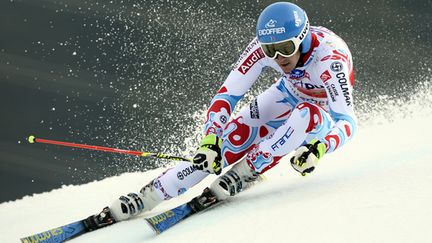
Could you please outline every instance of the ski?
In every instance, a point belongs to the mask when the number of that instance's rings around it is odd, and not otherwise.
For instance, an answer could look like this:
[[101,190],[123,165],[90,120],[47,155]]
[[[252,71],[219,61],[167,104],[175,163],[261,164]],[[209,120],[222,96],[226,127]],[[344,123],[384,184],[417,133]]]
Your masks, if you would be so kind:
[[114,224],[115,222],[111,216],[108,206],[102,210],[100,214],[92,215],[84,219],[59,227],[54,228],[46,231],[25,237],[20,239],[22,243],[61,243],[81,235],[88,232],[102,228],[106,226]]
[[[61,243],[91,231],[93,231],[116,223],[112,216],[108,207],[105,207],[100,214],[92,215],[82,220],[51,229],[40,233],[28,236],[20,239],[22,243]],[[209,188],[205,188],[203,192],[186,203],[161,213],[155,216],[144,219],[153,230],[158,234],[162,233],[190,216],[214,207],[221,204],[224,201],[219,201]],[[250,181],[240,190],[245,190],[251,187],[256,182],[260,182],[266,179],[261,174],[255,182]],[[233,196],[235,192],[230,195]]]
[[[91,231],[116,223],[112,218],[108,206],[100,213],[89,217],[63,226],[54,228],[43,232],[28,236],[20,239],[22,243],[61,243]],[[188,217],[196,213],[213,206],[219,203],[207,187],[202,194],[194,198],[188,202],[170,210],[164,212],[158,215],[144,219],[156,233],[159,234],[173,226]]]
[[163,232],[185,219],[192,215],[202,211],[206,210],[215,206],[221,203],[221,201],[218,201],[207,187],[202,194],[194,198],[188,202],[174,208],[152,217],[145,219],[156,233],[159,234]]
[[20,239],[22,243],[47,242],[63,242],[85,233],[87,231],[83,222],[83,219],[79,221],[75,222],[59,227],[48,230],[37,234],[25,237]]
[[[212,192],[211,192],[209,188],[205,188],[202,194],[192,199],[188,202],[174,208],[152,217],[145,219],[154,231],[158,234],[163,232],[185,219],[195,214],[209,209],[219,205],[224,201],[218,201]],[[266,180],[265,176],[259,175],[256,181],[248,181],[245,187],[241,189],[242,191],[247,189],[254,185],[257,182],[261,182]],[[237,193],[232,193],[231,196],[232,196]]]

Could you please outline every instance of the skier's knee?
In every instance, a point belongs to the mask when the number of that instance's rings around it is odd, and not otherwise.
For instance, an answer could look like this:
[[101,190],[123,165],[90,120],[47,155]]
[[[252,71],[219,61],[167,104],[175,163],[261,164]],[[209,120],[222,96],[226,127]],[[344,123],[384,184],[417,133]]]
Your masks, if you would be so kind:
[[[317,129],[322,125],[323,121],[323,119],[322,108],[318,105],[307,102],[302,102],[297,105],[295,109],[299,111],[299,113],[298,113],[294,111],[292,117],[293,115],[293,119],[303,119],[308,125],[307,129],[306,127],[306,132],[308,133],[315,129]],[[294,113],[299,114],[299,117],[294,118]]]

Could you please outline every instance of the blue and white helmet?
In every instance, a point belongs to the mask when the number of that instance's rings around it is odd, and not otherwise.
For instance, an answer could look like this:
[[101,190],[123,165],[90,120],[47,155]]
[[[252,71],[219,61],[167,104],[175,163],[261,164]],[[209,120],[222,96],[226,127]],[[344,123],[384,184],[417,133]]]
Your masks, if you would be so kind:
[[295,4],[286,2],[276,2],[266,7],[259,16],[256,29],[256,33],[259,41],[262,44],[271,44],[280,43],[292,39],[301,44],[300,47],[302,53],[305,53],[310,49],[312,40],[310,29],[309,21],[305,11]]

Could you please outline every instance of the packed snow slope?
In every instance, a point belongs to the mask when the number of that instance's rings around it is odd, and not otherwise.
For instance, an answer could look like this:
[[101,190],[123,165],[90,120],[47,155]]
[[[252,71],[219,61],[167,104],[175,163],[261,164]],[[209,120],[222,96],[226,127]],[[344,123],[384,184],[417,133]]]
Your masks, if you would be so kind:
[[[432,121],[430,95],[429,100],[422,98],[402,109],[403,105],[396,102],[385,111],[371,112],[369,121],[362,123],[354,140],[338,151],[324,157],[313,174],[303,177],[293,170],[286,159],[266,174],[268,180],[230,199],[228,203],[189,218],[160,235],[156,235],[140,217],[76,238],[70,242],[204,242],[208,243],[233,242],[375,242],[432,242],[432,153],[431,127]],[[97,212],[121,194],[140,189],[146,183],[165,169],[160,169],[139,173],[130,173],[78,186],[67,186],[48,192],[25,197],[19,200],[0,204],[1,228],[0,242],[18,242],[19,238],[77,220]],[[200,193],[215,177],[211,176],[181,197],[166,202],[145,217],[173,207]]]

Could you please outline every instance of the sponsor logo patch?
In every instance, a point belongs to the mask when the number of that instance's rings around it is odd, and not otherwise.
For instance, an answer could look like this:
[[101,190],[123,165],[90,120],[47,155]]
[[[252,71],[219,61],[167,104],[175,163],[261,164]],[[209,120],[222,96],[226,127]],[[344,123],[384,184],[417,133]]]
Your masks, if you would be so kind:
[[274,28],[276,25],[277,21],[272,19],[270,19],[268,23],[266,23],[265,27],[268,28]]
[[283,27],[277,27],[279,28],[262,29],[258,30],[258,35],[261,36],[276,34],[281,34],[285,33],[285,28]]
[[259,48],[249,55],[246,60],[242,63],[238,69],[239,72],[243,74],[246,74],[250,69],[253,65],[261,59],[265,57],[265,56],[261,48]]
[[196,169],[192,165],[188,167],[177,173],[177,176],[179,180],[184,180],[185,178],[186,177],[193,173]]
[[295,26],[298,27],[299,27],[302,21],[301,20],[299,16],[297,11],[293,11],[293,13],[295,20]]
[[331,65],[330,67],[333,72],[339,72],[341,71],[343,67],[342,63],[338,61],[334,61]]
[[[154,188],[160,191],[164,196],[164,198],[165,200],[173,198],[165,191],[165,190],[160,181],[158,177],[153,183]],[[142,193],[144,189],[145,188],[141,189],[141,193]]]
[[339,96],[338,92],[336,88],[335,84],[331,84],[330,87],[328,84],[326,87],[330,96],[330,97],[333,103],[334,102],[336,101],[336,98],[334,97]]
[[324,71],[320,76],[321,80],[325,83],[332,78],[332,77],[329,72],[328,70]]
[[221,115],[220,118],[220,120],[222,124],[226,124],[226,123],[228,119],[225,115]]
[[305,71],[303,70],[297,69],[293,69],[295,70],[292,70],[290,74],[290,78],[295,79],[299,79],[304,77],[305,75]]
[[308,33],[309,27],[309,23],[308,20],[305,24],[304,28],[303,29],[303,30],[298,37],[299,40],[301,41],[305,38],[307,33]]
[[257,99],[255,99],[250,105],[250,115],[252,119],[258,119],[260,118],[258,106]]
[[273,144],[271,146],[272,150],[275,151],[285,144],[294,131],[295,130],[291,128],[293,127],[289,127],[288,129],[283,136],[279,139]]
[[349,92],[349,87],[347,79],[345,77],[345,73],[341,72],[336,75],[336,76],[338,79],[339,84],[342,91],[344,98],[345,96],[345,101],[347,106],[351,106],[352,105],[351,96]]

